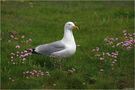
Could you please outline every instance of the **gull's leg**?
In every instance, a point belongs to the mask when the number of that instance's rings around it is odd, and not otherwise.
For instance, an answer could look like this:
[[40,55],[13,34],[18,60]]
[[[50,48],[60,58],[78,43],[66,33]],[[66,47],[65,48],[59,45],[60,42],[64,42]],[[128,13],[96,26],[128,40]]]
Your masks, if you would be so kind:
[[54,68],[57,68],[58,66],[58,62],[56,58],[54,58]]
[[62,70],[62,60],[63,62],[62,58],[57,58],[59,59],[53,58],[52,57],[53,63],[54,68],[60,68],[58,69]]
[[56,67],[56,61],[54,59],[54,65],[53,63],[55,69]]
[[58,60],[59,64],[59,69],[62,70],[62,65],[61,67],[62,63],[60,62],[62,62],[61,58]]
[[53,59],[53,64],[54,68],[58,68],[61,69],[61,59],[59,59],[53,58],[52,61]]
[[56,58],[55,58],[51,56],[50,57],[52,61],[54,69],[55,68],[57,68],[57,62]]
[[58,64],[59,62],[59,69],[62,70],[63,70],[64,65],[63,64],[64,58],[59,58],[58,62],[59,60]]

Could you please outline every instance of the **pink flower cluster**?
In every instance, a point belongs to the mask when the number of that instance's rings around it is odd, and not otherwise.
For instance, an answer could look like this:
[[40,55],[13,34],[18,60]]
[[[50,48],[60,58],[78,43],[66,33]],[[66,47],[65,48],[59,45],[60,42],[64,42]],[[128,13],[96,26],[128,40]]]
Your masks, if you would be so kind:
[[123,37],[117,38],[107,37],[103,40],[107,43],[106,44],[111,46],[115,48],[116,47],[120,47],[124,48],[128,50],[134,47],[135,42],[134,37],[135,39],[135,33],[128,33],[125,29],[123,32]]
[[22,63],[23,64],[27,57],[31,55],[32,55],[32,51],[34,50],[31,49],[29,49],[21,52],[17,51],[16,53],[11,53],[10,56],[11,59],[10,62],[15,65],[15,64]]
[[95,55],[95,56],[100,62],[100,71],[103,72],[104,71],[103,67],[106,62],[107,61],[111,62],[111,65],[110,65],[113,71],[114,67],[115,63],[116,64],[119,53],[118,55],[118,51],[110,52],[104,52],[100,51],[100,48],[98,47],[94,48],[96,49],[92,49],[92,51]]
[[[17,58],[19,57],[20,53],[18,50],[16,53],[10,53],[10,60],[11,64],[15,64],[13,65],[18,64],[20,63],[20,60],[19,62]],[[21,62],[24,63],[24,61]],[[9,63],[9,62],[8,61],[8,63]]]
[[27,78],[37,77],[46,76],[50,76],[50,73],[48,71],[44,72],[40,70],[30,70],[32,71],[27,71],[23,72],[23,76]]
[[14,82],[16,80],[12,78],[14,77],[9,77],[9,81]]
[[31,43],[32,41],[32,39],[30,37],[27,41],[26,39],[26,43]]
[[20,46],[21,45],[16,45],[16,49],[17,47],[19,50]]
[[22,51],[21,53],[20,51],[20,58],[22,58],[22,59],[27,57],[33,54],[32,53],[33,50],[30,48],[30,49]]
[[[17,41],[17,44],[19,41],[20,45],[16,45],[16,48],[20,48],[20,46],[23,46],[24,44],[28,44],[32,42],[32,39],[30,38],[27,39],[25,38],[25,35],[21,35],[17,32],[16,31],[13,31],[13,32],[12,31],[10,36],[10,40],[8,40],[9,44],[11,41]],[[26,39],[26,40],[25,39]]]
[[98,52],[99,51],[99,47],[94,48],[96,49],[92,49],[93,53],[94,51]]
[[135,40],[126,40],[128,41],[124,41],[122,44],[122,48],[123,47],[127,49],[131,49],[135,43]]
[[107,52],[106,54],[108,57],[115,58],[115,60],[118,56],[118,51],[114,51],[116,52],[110,52],[112,53]]
[[[94,52],[95,52],[95,56],[100,58],[98,59],[100,60],[104,60],[106,58],[104,57],[117,58],[118,56],[118,51],[112,52],[103,52],[99,51],[99,47],[96,47],[96,48],[91,51]],[[96,49],[98,48],[98,50]]]
[[13,32],[9,32],[11,33],[10,36],[10,40],[7,41],[10,43],[12,42],[10,41],[14,41],[15,44],[16,42],[16,46],[15,47],[17,51],[15,52],[10,53],[10,61],[7,63],[11,63],[10,62],[15,65],[15,64],[19,64],[22,63],[23,64],[27,57],[31,55],[32,55],[32,51],[34,50],[30,49],[22,51],[18,51],[22,48],[24,47],[22,46],[26,46],[24,45],[28,44],[32,42],[32,39],[31,38],[27,39],[26,40],[25,35],[22,35],[15,31],[11,31]]
[[18,40],[20,38],[16,37],[17,36],[12,34],[10,35],[11,39]]
[[72,69],[68,69],[68,73],[71,74],[72,74],[77,71],[76,70],[75,68],[70,68]]
[[118,40],[118,38],[107,37],[103,40],[105,41],[107,45],[111,45],[112,47],[116,47],[116,44]]
[[[121,48],[128,49],[128,50],[134,47],[135,42],[134,37],[135,39],[135,33],[128,33],[125,29],[123,32],[123,37],[117,38],[110,37],[106,37],[104,40],[107,46],[108,45],[114,48],[118,47],[116,48]],[[103,66],[106,62],[107,60],[112,62],[111,63],[112,70],[114,70],[114,66],[115,66],[118,59],[119,52],[115,50],[113,51],[115,52],[104,52],[100,51],[99,47],[94,48],[96,49],[92,49],[92,53],[93,51],[95,55],[95,57],[97,57],[100,62],[101,66],[100,64],[100,71],[103,72],[104,71]]]

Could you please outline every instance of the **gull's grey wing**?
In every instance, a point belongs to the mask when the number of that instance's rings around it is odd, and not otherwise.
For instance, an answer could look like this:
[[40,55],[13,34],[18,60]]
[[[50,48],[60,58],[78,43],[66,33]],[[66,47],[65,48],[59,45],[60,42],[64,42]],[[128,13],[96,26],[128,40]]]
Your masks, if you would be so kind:
[[60,41],[56,41],[56,42],[51,43],[37,46],[35,49],[35,50],[37,53],[50,55],[51,53],[59,51],[65,49],[65,45]]

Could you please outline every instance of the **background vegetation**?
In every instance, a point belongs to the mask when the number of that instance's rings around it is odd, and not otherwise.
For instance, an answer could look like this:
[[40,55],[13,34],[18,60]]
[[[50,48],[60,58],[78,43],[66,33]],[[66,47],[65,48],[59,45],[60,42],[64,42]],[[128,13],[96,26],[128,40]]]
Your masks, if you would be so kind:
[[[74,88],[96,89],[103,88],[105,89],[110,88],[134,88],[134,52],[133,48],[129,50],[125,50],[121,48],[116,48],[120,52],[118,57],[116,66],[113,71],[106,61],[104,65],[103,71],[100,71],[101,67],[99,66],[101,65],[98,59],[94,57],[92,50],[93,48],[98,47],[102,50],[112,52],[114,48],[105,45],[104,39],[108,36],[117,37],[121,37],[123,29],[133,34],[134,30],[134,1],[106,1],[102,2],[96,1],[97,2],[91,1],[80,2],[78,1],[71,2],[65,1],[54,2],[40,1],[1,1],[1,29],[2,27],[1,36],[2,34],[1,43],[1,89],[38,89],[42,88],[46,89],[65,88],[69,89]],[[62,70],[57,67],[58,66],[54,67],[54,64],[60,64],[56,62],[59,59],[54,59],[46,56],[36,55],[32,55],[26,58],[23,63],[21,59],[17,58],[16,60],[17,64],[12,61],[15,58],[10,55],[24,50],[24,49],[34,47],[40,44],[47,43],[61,39],[63,36],[63,27],[66,21],[71,21],[75,22],[79,26],[80,30],[74,32],[75,39],[78,46],[75,55],[62,61]],[[35,72],[32,70],[36,70],[46,75],[30,76],[30,71]],[[17,44],[21,47],[16,47]],[[26,71],[29,74],[25,74]],[[21,44],[25,42],[25,44]]]

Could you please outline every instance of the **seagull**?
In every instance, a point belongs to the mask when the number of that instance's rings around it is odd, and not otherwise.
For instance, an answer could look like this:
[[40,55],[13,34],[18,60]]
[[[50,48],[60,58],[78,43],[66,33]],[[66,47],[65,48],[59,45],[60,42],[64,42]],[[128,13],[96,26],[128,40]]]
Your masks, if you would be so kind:
[[32,53],[38,53],[36,54],[46,55],[52,57],[57,57],[64,58],[72,56],[74,53],[75,55],[76,49],[76,45],[75,40],[73,34],[72,30],[73,32],[74,28],[75,30],[78,29],[79,29],[74,23],[69,21],[70,22],[66,22],[64,28],[64,35],[62,39],[61,40],[46,44],[40,45],[36,47],[32,50]]

